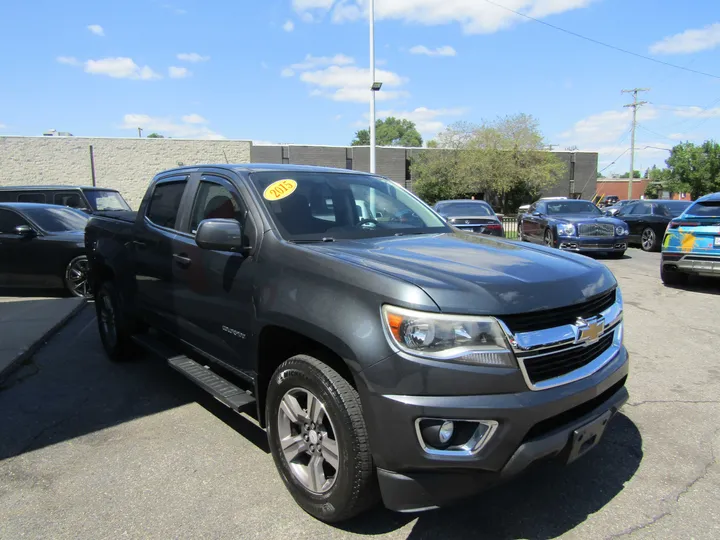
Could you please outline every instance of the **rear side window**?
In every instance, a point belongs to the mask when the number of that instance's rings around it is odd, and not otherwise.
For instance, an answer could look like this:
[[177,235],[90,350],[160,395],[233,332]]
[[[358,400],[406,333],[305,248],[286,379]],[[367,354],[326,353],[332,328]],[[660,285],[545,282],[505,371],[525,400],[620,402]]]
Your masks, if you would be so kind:
[[720,217],[720,201],[705,201],[696,203],[687,210],[686,215],[701,217]]
[[75,208],[82,208],[85,206],[82,202],[79,194],[75,192],[70,192],[66,193],[55,193],[53,197],[53,204]]
[[147,212],[147,216],[150,221],[156,225],[168,228],[175,228],[175,224],[177,219],[180,203],[187,183],[186,179],[181,181],[175,181],[163,182],[156,185],[151,198]]
[[34,203],[46,203],[46,195],[43,193],[20,193],[17,198],[17,202]]

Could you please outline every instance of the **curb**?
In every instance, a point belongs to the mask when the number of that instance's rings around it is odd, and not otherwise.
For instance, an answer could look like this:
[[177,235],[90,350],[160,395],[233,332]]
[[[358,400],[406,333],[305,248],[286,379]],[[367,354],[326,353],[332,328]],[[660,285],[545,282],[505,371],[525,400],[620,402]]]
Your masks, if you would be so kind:
[[4,369],[0,370],[0,383],[2,382],[18,368],[22,363],[30,358],[55,334],[60,330],[87,305],[87,300],[83,299],[76,307],[47,331],[37,339],[28,347],[14,358]]

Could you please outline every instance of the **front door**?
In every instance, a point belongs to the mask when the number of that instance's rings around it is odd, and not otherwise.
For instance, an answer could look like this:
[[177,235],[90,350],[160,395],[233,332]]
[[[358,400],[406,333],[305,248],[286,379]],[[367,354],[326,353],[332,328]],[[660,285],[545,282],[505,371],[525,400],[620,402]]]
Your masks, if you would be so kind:
[[43,265],[38,263],[37,257],[31,252],[37,247],[38,237],[24,237],[18,234],[15,229],[19,226],[31,226],[29,222],[15,211],[7,209],[0,209],[0,286],[17,287],[38,287],[47,286],[45,272],[40,271]]
[[226,178],[215,175],[198,173],[191,178],[191,190],[195,193],[193,206],[176,237],[172,240],[174,261],[173,271],[178,317],[178,323],[182,326],[184,339],[192,345],[240,371],[250,375],[254,367],[249,350],[251,338],[253,315],[252,291],[255,260],[246,254],[202,249],[196,245],[195,236],[199,224],[206,219],[236,219],[244,225],[245,236],[253,237],[255,228],[252,219],[246,212],[247,207],[234,185]]

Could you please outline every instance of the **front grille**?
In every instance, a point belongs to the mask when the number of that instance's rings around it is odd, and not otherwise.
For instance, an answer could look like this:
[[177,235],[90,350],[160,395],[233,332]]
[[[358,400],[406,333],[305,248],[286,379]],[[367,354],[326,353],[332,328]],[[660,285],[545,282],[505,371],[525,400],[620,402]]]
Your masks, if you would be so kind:
[[609,237],[614,236],[614,225],[610,224],[596,223],[583,223],[578,226],[578,234],[582,237]]
[[576,370],[590,363],[612,346],[615,331],[611,331],[596,342],[588,346],[562,350],[558,352],[535,357],[519,358],[523,363],[529,379],[534,384],[561,376]]
[[518,314],[506,315],[499,317],[513,333],[536,331],[575,323],[578,318],[587,318],[596,316],[613,305],[616,299],[616,291],[614,289],[582,303],[555,309]]

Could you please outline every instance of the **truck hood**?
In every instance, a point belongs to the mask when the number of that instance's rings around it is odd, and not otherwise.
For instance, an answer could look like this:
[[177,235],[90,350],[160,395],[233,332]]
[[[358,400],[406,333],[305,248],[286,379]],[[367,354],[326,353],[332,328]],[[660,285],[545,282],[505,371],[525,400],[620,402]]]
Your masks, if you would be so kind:
[[457,232],[434,235],[417,235],[402,237],[343,240],[332,243],[308,246],[311,250],[323,253],[371,271],[380,272],[414,284],[423,289],[444,313],[500,315],[565,307],[602,293],[616,285],[616,279],[605,266],[589,258],[544,247],[525,244],[492,237]]

